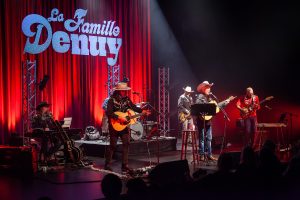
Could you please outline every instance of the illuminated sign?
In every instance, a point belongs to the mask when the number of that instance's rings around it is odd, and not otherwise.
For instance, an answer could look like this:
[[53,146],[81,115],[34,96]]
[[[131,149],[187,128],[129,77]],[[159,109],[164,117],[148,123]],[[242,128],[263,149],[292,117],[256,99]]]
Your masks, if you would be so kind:
[[[35,14],[26,15],[22,22],[22,31],[27,38],[26,43],[24,48],[24,52],[32,54],[38,54],[44,51],[52,44],[53,50],[59,53],[64,53],[71,51],[72,54],[77,55],[108,56],[107,61],[108,65],[113,66],[116,64],[120,48],[122,44],[122,39],[118,37],[120,33],[120,29],[113,20],[106,20],[99,24],[85,22],[84,18],[87,14],[87,10],[81,9],[76,9],[73,19],[64,19],[63,13],[60,13],[58,9],[54,8],[51,12],[51,16],[47,19],[41,15]],[[66,31],[57,31],[53,33],[51,25],[52,22],[64,23],[64,27]],[[46,31],[47,34],[45,39],[41,37],[42,31]]]

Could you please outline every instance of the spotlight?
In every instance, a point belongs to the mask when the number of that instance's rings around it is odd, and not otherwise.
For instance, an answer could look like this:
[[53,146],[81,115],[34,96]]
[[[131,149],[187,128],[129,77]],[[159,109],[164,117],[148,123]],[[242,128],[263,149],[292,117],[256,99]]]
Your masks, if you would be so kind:
[[49,79],[49,75],[44,75],[43,79],[42,79],[38,85],[39,85],[39,90],[41,91],[45,88],[47,83]]

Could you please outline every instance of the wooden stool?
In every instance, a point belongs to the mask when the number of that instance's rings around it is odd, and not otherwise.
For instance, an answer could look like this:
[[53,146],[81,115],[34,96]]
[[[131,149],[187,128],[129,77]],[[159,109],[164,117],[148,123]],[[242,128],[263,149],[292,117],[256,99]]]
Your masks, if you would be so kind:
[[197,134],[196,136],[197,131],[193,130],[186,130],[182,131],[182,139],[181,156],[181,160],[186,159],[187,147],[188,139],[191,134],[192,145],[192,149],[193,161],[191,161],[195,164],[199,164],[198,150],[197,143]]

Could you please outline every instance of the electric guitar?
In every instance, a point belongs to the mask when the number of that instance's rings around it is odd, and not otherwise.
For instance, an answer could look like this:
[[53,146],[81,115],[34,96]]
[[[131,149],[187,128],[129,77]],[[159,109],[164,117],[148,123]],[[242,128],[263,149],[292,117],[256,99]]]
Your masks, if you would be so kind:
[[[120,117],[126,118],[128,120],[125,122],[120,122],[120,120],[112,118],[111,118],[110,122],[114,130],[118,131],[122,131],[123,130],[129,125],[135,124],[137,122],[137,118],[146,114],[142,113],[140,113],[136,114],[133,110],[129,109],[125,112],[122,112],[118,111],[114,112],[114,114],[119,116]],[[150,113],[150,111],[147,112]]]
[[[208,102],[216,105],[216,112],[217,114],[220,110],[220,107],[226,106],[227,104],[236,98],[236,96],[230,96],[230,97],[221,102],[218,103],[214,100],[210,100],[212,101]],[[209,115],[205,115],[207,116],[202,117],[204,116],[201,116],[201,119],[209,120],[212,119],[213,116]]]
[[[247,107],[243,107],[240,111],[240,115],[242,119],[244,119],[248,117],[256,110],[258,105],[256,104],[252,104]],[[260,102],[259,104],[261,105],[261,104],[274,98],[273,96],[268,96],[270,97],[267,97],[261,101]]]
[[190,114],[186,114],[183,112],[179,112],[178,116],[180,124],[181,123],[183,123],[187,120],[191,118],[191,114],[189,113]]

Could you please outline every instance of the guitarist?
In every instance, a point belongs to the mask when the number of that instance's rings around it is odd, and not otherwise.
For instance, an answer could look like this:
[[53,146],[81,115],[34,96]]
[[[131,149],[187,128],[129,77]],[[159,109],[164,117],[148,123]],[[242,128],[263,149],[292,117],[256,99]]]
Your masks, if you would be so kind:
[[178,102],[178,113],[179,121],[182,125],[182,130],[194,130],[194,125],[192,117],[190,116],[190,112],[191,106],[193,103],[193,99],[191,95],[193,92],[190,86],[186,86],[184,89],[183,87],[184,93],[179,97]]
[[117,119],[121,123],[126,123],[127,119],[119,116],[115,114],[116,111],[125,112],[129,109],[131,109],[136,112],[141,113],[148,114],[149,111],[143,110],[139,108],[132,102],[128,96],[128,92],[131,88],[127,86],[127,82],[119,82],[115,87],[113,93],[108,100],[106,114],[108,117],[109,125],[110,145],[108,151],[106,152],[105,169],[112,171],[111,166],[110,166],[113,154],[116,149],[118,137],[120,137],[122,141],[123,146],[122,161],[122,172],[129,172],[132,170],[128,166],[128,158],[129,144],[130,140],[129,137],[130,135],[128,127],[121,131],[116,131],[112,126],[110,118]]
[[253,89],[249,86],[246,90],[246,95],[243,96],[239,98],[236,104],[236,107],[240,110],[241,116],[244,120],[245,136],[245,144],[250,146],[251,147],[253,146],[253,142],[254,138],[257,128],[257,118],[256,111],[260,108],[260,104],[259,99],[257,95],[254,95]]
[[[211,119],[207,120],[200,117],[197,117],[196,123],[198,128],[199,136],[199,146],[200,160],[203,161],[205,160],[205,154],[207,155],[206,159],[214,161],[218,160],[216,158],[212,156],[212,150],[211,146],[212,136],[212,126]],[[213,83],[209,83],[208,81],[203,81],[202,83],[197,86],[197,90],[200,94],[197,96],[196,100],[196,104],[212,103],[213,100],[212,95],[215,99],[211,92],[211,88],[213,85]],[[230,101],[230,99],[226,99],[226,100],[219,103],[218,106],[221,107],[225,107]],[[205,120],[205,128],[204,125],[204,120]]]

